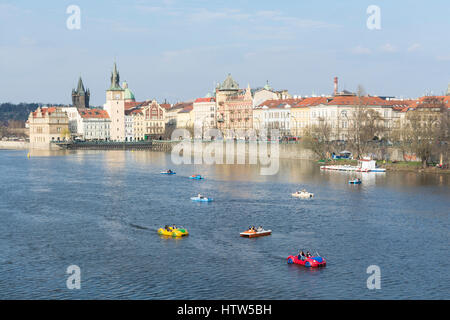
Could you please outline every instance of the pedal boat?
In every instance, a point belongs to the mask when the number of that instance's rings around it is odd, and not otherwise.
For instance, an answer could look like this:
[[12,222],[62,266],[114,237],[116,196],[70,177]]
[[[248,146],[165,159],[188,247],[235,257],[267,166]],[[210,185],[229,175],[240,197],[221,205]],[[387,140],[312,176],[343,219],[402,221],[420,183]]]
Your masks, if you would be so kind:
[[189,234],[188,231],[184,228],[178,228],[174,229],[171,227],[169,227],[169,230],[168,230],[164,228],[160,228],[158,229],[158,233],[159,235],[175,237],[181,237],[186,236]]
[[191,200],[195,202],[209,202],[213,201],[213,198],[210,198],[202,196],[201,197],[195,196],[197,197],[191,197]]
[[354,180],[349,180],[348,183],[351,184],[360,184],[363,182],[359,179],[352,179]]
[[188,178],[198,180],[204,179],[201,175],[193,175]]
[[302,192],[296,191],[298,192],[292,193],[293,198],[294,197],[303,198],[313,198],[314,196],[314,194],[306,191],[300,191]]
[[326,266],[326,261],[323,257],[317,256],[315,256],[307,258],[308,257],[297,255],[299,256],[289,256],[287,259],[287,263],[290,264],[298,264],[307,267],[307,268],[324,267]]
[[159,173],[161,174],[172,175],[176,174],[177,173],[171,170],[166,170]]
[[271,230],[253,231],[255,230],[246,230],[248,231],[241,232],[240,235],[242,237],[246,237],[251,238],[265,236],[271,235]]

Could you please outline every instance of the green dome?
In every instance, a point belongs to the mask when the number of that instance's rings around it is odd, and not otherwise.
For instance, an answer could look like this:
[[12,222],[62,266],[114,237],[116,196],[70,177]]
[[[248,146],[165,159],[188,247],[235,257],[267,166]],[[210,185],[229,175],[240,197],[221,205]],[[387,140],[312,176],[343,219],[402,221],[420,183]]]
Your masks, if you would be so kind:
[[124,99],[127,100],[135,100],[135,96],[134,95],[128,87],[128,86],[127,82],[123,82],[123,84],[122,86],[124,90]]
[[265,90],[272,91],[273,90],[271,86],[270,87],[269,83],[267,79],[266,85],[264,87]]

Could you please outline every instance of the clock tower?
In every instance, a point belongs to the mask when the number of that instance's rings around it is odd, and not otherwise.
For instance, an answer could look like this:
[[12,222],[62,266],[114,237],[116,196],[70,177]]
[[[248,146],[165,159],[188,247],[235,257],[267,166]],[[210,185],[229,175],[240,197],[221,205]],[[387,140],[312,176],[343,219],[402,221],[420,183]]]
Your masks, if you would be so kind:
[[125,99],[124,95],[125,91],[119,84],[120,78],[119,73],[117,69],[116,63],[114,63],[114,69],[111,75],[111,84],[110,88],[106,92],[106,103],[104,104],[104,108],[108,113],[111,121],[110,126],[110,139],[114,141],[125,141]]

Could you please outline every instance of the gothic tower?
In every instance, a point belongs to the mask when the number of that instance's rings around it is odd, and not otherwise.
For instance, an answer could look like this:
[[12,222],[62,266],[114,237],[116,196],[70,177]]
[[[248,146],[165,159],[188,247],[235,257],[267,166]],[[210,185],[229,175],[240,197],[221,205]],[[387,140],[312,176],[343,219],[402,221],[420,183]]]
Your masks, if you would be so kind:
[[89,89],[85,90],[82,80],[80,75],[80,77],[78,83],[77,90],[73,89],[72,92],[72,105],[77,108],[89,108],[89,105],[90,93]]
[[111,83],[110,87],[106,92],[106,103],[104,104],[104,108],[108,113],[111,121],[110,128],[110,139],[114,141],[125,141],[125,100],[124,89],[120,85],[120,77],[119,73],[117,69],[116,63],[114,63],[114,68],[111,74]]

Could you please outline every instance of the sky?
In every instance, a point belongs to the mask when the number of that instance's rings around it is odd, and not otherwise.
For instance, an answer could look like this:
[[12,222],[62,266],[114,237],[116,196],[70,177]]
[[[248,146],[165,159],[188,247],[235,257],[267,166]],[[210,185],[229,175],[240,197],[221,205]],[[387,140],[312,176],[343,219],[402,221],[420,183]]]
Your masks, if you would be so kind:
[[[424,94],[444,94],[450,81],[450,44],[448,37],[450,26],[450,0],[420,1],[343,0],[301,1],[234,0],[220,1],[188,0],[122,1],[109,0],[83,1],[50,1],[0,0],[0,102],[30,102],[70,104],[72,91],[81,75],[85,85],[91,91],[91,105],[100,106],[105,103],[105,91],[109,87],[112,68],[116,60],[122,82],[126,81],[138,100],[155,99],[172,103],[203,97],[230,73],[242,88],[264,86],[267,80],[275,90],[287,89],[291,94],[306,96],[333,93],[333,77],[339,77],[339,89],[354,91],[361,84],[368,94],[403,98],[420,96]],[[366,22],[372,15],[366,11],[371,4],[380,8],[380,29],[369,29]],[[80,8],[80,29],[67,28],[67,20],[74,21],[66,10],[71,4]]]

